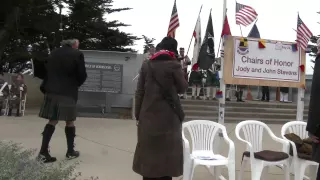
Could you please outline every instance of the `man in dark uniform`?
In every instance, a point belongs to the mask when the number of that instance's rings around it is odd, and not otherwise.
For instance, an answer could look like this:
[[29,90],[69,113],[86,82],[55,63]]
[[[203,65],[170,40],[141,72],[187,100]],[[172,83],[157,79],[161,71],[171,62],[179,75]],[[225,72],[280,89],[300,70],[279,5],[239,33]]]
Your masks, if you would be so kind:
[[[188,56],[185,55],[184,47],[183,49],[182,46],[179,50],[179,57],[178,59],[180,60],[182,68],[184,73],[184,78],[185,76],[186,81],[188,81],[188,73],[187,69],[188,67],[191,63],[191,62]],[[187,92],[184,92],[186,93],[180,96],[182,99],[186,99],[187,97]]]
[[237,98],[237,102],[244,102],[242,98],[243,96],[243,91],[245,87],[244,85],[238,85],[237,88],[236,96]]
[[20,112],[23,105],[22,102],[25,98],[25,96],[27,92],[27,87],[25,83],[24,82],[24,78],[22,74],[18,74],[13,81],[10,91],[9,106],[8,116],[11,116],[12,114],[12,110],[15,109],[16,109],[16,116],[20,116]]
[[[76,119],[76,105],[78,97],[78,89],[85,81],[87,77],[83,53],[78,50],[79,42],[77,39],[71,39],[62,41],[62,47],[54,50],[48,59],[46,65],[46,72],[42,86],[42,90],[44,93],[44,101],[38,116],[48,120],[49,120],[44,129],[42,143],[39,156],[45,163],[56,161],[56,158],[51,156],[48,149],[51,138],[55,130],[55,127],[58,121],[66,121],[65,132],[67,143],[67,149],[66,157],[70,159],[79,157],[80,153],[74,150],[74,139],[76,135],[76,128],[73,123]],[[35,74],[37,74],[37,69],[35,69]]]
[[262,97],[261,101],[265,101],[269,102],[270,98],[270,94],[269,87],[267,86],[262,86]]

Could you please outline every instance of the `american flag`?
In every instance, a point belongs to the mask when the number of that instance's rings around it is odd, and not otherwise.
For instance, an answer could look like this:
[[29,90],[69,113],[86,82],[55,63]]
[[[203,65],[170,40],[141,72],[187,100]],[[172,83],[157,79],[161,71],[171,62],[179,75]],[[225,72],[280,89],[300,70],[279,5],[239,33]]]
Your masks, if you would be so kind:
[[174,4],[170,20],[169,25],[168,31],[167,35],[173,38],[175,38],[175,32],[176,30],[179,26],[179,21],[177,9],[176,2],[175,0]]
[[236,24],[239,25],[247,26],[251,24],[252,22],[256,20],[258,15],[254,9],[252,7],[238,3],[236,3]]
[[221,49],[220,52],[220,57],[224,57],[224,49]]
[[299,15],[298,14],[297,29],[297,42],[300,47],[304,50],[307,48],[308,44],[309,41],[313,34],[312,33],[305,24],[304,24]]

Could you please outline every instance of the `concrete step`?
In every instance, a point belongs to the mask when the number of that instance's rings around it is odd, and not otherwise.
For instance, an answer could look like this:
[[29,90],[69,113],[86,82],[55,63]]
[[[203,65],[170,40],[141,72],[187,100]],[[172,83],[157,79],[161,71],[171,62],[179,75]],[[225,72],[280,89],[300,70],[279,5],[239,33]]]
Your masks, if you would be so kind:
[[[225,109],[226,112],[245,112],[264,113],[279,113],[292,114],[296,114],[296,108],[266,108],[258,106],[254,107],[244,107],[242,106],[240,107],[226,106]],[[218,104],[213,106],[211,105],[199,105],[187,104],[183,104],[183,109],[186,111],[192,110],[193,111],[218,111],[219,107],[218,108]],[[304,109],[304,114],[306,114],[308,113],[308,109]]]
[[[276,119],[294,119],[296,118],[296,114],[294,113],[284,114],[286,113],[269,113],[257,112],[253,111],[251,112],[240,112],[226,111],[225,114],[225,118],[233,117],[236,118],[240,118],[242,119],[244,117],[256,119],[254,118]],[[185,114],[188,116],[201,117],[201,116],[212,117],[218,117],[218,111],[208,111],[190,110],[185,110]],[[307,114],[306,115],[305,113],[304,118],[307,118]]]
[[[257,118],[253,119],[248,117],[240,117],[242,118],[236,117],[227,117],[224,119],[224,123],[238,123],[244,120],[256,120],[261,121],[267,124],[285,124],[287,122],[295,120],[295,118],[293,119],[275,119],[261,118]],[[217,122],[218,122],[218,119],[216,115],[216,117],[200,116],[186,116],[185,119],[185,121],[196,120],[211,120]]]
[[[267,108],[278,108],[295,109],[297,108],[297,104],[293,103],[287,103],[271,102],[252,101],[241,102],[231,101],[226,101],[226,106],[224,107],[246,107],[250,108],[254,107]],[[212,106],[218,106],[218,101],[216,100],[196,100],[186,99],[182,99],[181,101],[182,105],[193,105]],[[304,106],[304,108],[305,110],[309,108],[308,104]]]

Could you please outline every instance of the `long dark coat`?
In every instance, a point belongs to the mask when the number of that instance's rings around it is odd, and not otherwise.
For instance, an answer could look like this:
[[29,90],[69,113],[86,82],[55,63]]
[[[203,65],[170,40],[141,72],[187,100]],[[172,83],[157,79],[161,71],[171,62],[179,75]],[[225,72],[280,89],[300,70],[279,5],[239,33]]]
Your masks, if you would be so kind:
[[[166,100],[165,101],[160,93],[159,87],[150,74],[150,70],[148,66],[148,62],[144,62],[141,68],[135,96],[136,104],[135,109],[136,117],[139,122],[138,129],[138,140],[133,162],[133,170],[137,173],[145,177],[154,178],[166,176],[177,177],[183,175],[183,154],[182,129],[182,124],[179,119]],[[180,94],[184,93],[188,86],[188,84],[184,77],[184,75],[180,63],[176,60],[167,60],[171,58],[169,55],[166,59],[160,59],[150,60],[154,76],[163,87],[171,87],[171,93],[175,100],[179,101],[177,94],[180,93]]]
[[[309,109],[307,126],[306,130],[311,134],[317,134],[316,131],[320,132],[320,55],[318,55],[315,61],[314,71],[313,76],[311,91]],[[316,162],[320,163],[320,144],[313,144],[313,158]]]

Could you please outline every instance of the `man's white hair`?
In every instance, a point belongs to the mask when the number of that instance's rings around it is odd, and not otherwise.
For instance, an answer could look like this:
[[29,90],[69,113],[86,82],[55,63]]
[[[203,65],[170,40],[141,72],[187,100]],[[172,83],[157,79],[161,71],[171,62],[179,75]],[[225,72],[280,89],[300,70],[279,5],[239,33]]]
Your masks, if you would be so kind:
[[61,43],[62,46],[67,45],[72,46],[78,42],[80,40],[76,39],[66,39],[68,40],[63,40]]

